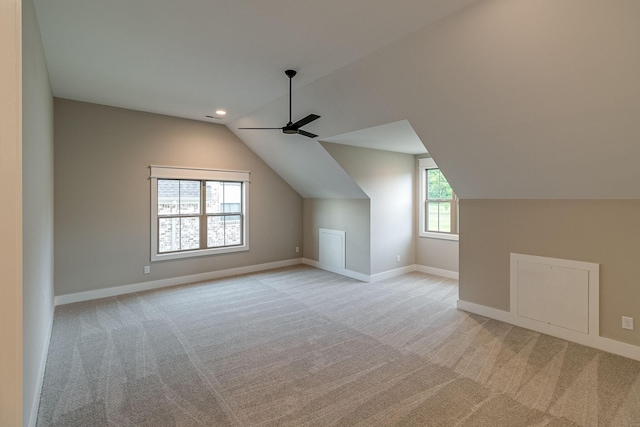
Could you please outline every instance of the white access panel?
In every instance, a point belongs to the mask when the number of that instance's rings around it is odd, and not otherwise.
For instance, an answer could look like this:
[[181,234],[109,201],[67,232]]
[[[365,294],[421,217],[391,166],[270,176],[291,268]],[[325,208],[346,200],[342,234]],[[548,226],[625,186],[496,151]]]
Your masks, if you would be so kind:
[[598,278],[599,268],[597,264],[517,254],[511,254],[511,311],[519,316],[546,324],[586,334],[596,334],[600,331],[598,327],[599,315],[599,283]]
[[584,333],[588,333],[589,320],[588,289],[588,271],[555,266],[518,261],[518,315]]
[[319,263],[321,268],[337,270],[344,270],[346,267],[346,250],[345,231],[319,228]]

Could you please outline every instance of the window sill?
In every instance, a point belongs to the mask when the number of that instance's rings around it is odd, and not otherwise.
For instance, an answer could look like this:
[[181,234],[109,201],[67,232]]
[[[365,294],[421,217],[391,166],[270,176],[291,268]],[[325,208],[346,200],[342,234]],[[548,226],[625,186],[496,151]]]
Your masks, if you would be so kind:
[[429,238],[433,239],[446,240],[455,241],[459,241],[459,235],[457,234],[452,234],[433,232],[419,232],[419,237]]
[[159,254],[152,254],[151,259],[152,262],[179,259],[193,258],[197,257],[214,255],[238,252],[244,251],[248,251],[249,249],[248,245],[241,245],[243,246],[225,247],[226,248],[205,249],[181,252],[175,252]]

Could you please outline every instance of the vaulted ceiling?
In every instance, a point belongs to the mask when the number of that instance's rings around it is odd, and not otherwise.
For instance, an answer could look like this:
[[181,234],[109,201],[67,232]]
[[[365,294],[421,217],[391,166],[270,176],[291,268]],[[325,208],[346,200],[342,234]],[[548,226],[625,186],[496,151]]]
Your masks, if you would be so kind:
[[[388,124],[407,123],[446,174],[460,198],[640,198],[640,171],[636,161],[640,152],[640,3],[634,0],[520,0],[398,1],[366,0],[313,2],[304,0],[169,1],[35,0],[52,84],[55,96],[203,120],[217,108],[224,108],[230,113],[221,121],[254,150],[304,197],[365,197],[315,139],[273,131],[238,131],[243,126],[283,126],[288,118],[288,85],[282,70],[293,67],[300,72],[294,81],[293,120],[315,112],[323,117],[304,128],[329,141],[381,148],[369,132],[355,132]],[[399,145],[398,137],[386,132],[389,150]]]

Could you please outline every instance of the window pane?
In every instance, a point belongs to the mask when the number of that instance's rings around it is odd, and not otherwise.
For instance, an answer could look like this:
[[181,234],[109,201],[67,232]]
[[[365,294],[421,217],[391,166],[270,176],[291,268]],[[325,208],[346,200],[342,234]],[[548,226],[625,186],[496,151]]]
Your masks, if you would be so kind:
[[164,215],[179,214],[179,185],[180,181],[176,180],[168,180],[158,179],[157,183],[158,191],[158,215]]
[[200,245],[199,240],[200,231],[199,228],[199,217],[189,217],[187,218],[180,218],[180,249],[185,250],[198,249]]
[[176,251],[180,250],[180,218],[160,218],[158,222],[158,252],[160,253]]
[[242,198],[241,187],[241,183],[237,182],[225,182],[224,185],[224,191],[223,212],[241,212],[241,202]]
[[451,232],[451,202],[441,202],[437,205],[439,205],[439,230],[437,231],[444,232]]
[[158,222],[158,231],[159,237],[158,252],[161,253],[195,249],[199,248],[199,217],[188,217],[186,218],[160,218]]
[[438,202],[427,202],[427,231],[439,231],[439,213]]
[[427,172],[427,199],[440,199],[440,177],[441,175],[439,169],[428,169]]
[[239,245],[242,243],[241,222],[241,215],[228,215],[226,216],[210,216],[207,220],[207,241],[208,247],[217,247],[224,246]]
[[230,215],[225,217],[225,245],[237,245],[241,244],[241,215]]
[[427,199],[436,199],[445,200],[453,198],[453,192],[451,187],[439,169],[428,169],[427,172]]
[[208,247],[217,247],[224,246],[224,217],[210,216],[207,220],[207,243]]
[[206,181],[206,214],[222,213],[223,191],[223,183],[216,181]]
[[453,199],[453,191],[450,185],[440,171],[440,180],[441,188],[440,186],[441,194],[441,199]]
[[180,214],[200,214],[200,181],[192,181],[180,180]]

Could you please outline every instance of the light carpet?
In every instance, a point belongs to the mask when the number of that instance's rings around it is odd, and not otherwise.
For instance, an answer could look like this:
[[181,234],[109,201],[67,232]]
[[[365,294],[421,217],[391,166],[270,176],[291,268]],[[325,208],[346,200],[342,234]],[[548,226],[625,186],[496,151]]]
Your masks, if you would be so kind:
[[231,278],[56,307],[37,426],[392,426],[640,426],[640,362],[613,355],[455,309],[458,282],[420,273],[407,274],[378,283],[364,283],[310,267],[299,266]]

